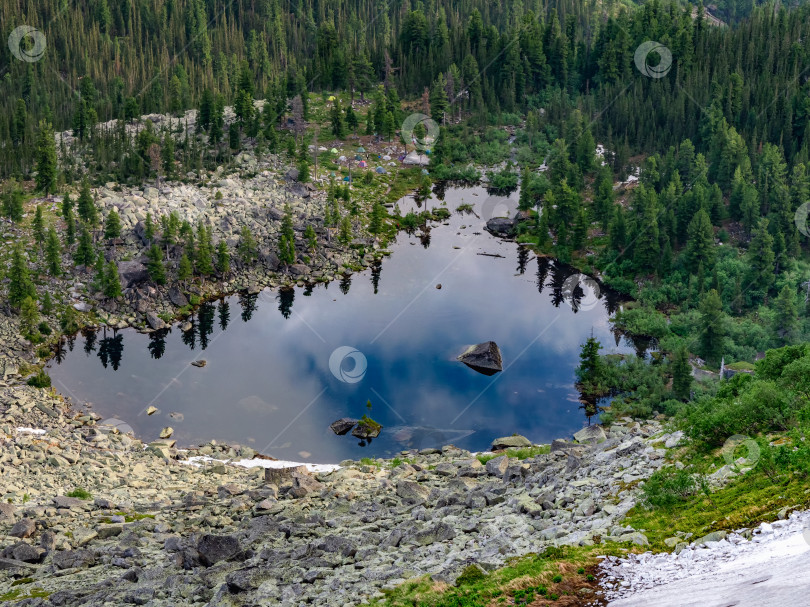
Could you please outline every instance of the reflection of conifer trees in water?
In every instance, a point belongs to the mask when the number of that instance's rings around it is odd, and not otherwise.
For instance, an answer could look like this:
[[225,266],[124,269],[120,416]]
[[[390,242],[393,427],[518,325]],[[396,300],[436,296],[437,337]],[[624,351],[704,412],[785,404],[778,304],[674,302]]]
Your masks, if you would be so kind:
[[117,371],[120,367],[123,351],[123,335],[119,335],[114,332],[112,337],[107,336],[107,330],[103,329],[103,336],[98,343],[98,356],[104,368],[111,366],[113,370]]
[[570,275],[570,270],[560,264],[551,262],[551,275],[550,286],[552,290],[551,299],[552,303],[555,307],[559,307],[565,300],[562,291],[565,279]]
[[109,345],[108,347],[110,363],[113,370],[116,371],[119,369],[121,363],[124,346],[122,333],[114,336],[111,338],[105,338],[109,340]]
[[200,306],[198,313],[198,327],[201,349],[204,350],[207,348],[209,341],[208,337],[214,332],[215,310],[213,305],[209,303],[205,303]]
[[518,256],[518,263],[517,270],[519,274],[524,275],[529,256],[529,252],[527,248],[523,246],[518,246],[517,252]]
[[278,304],[278,310],[286,320],[290,317],[295,295],[294,289],[280,289],[276,297]]
[[229,303],[224,299],[220,299],[218,306],[218,312],[219,326],[222,331],[226,330],[230,320],[230,309]]
[[148,349],[152,358],[157,360],[161,358],[165,352],[165,348],[166,344],[165,339],[168,330],[161,330],[149,334],[149,340]]
[[545,287],[550,265],[550,260],[546,257],[542,257],[538,256],[537,259],[538,266],[536,276],[536,282],[538,291],[541,295]]
[[58,365],[64,360],[65,353],[64,350],[65,341],[64,337],[58,340],[55,347],[54,354],[54,359]]
[[74,348],[75,342],[75,335],[69,335],[71,336],[67,336],[67,342],[68,350],[72,352]]
[[257,307],[257,295],[241,294],[239,297],[239,303],[242,309],[241,318],[243,322],[248,322],[251,318]]
[[[107,368],[109,360],[109,342],[106,336],[106,329],[105,332],[105,337],[100,340],[98,346],[98,356],[104,368]],[[87,349],[85,345],[85,352]]]
[[373,286],[373,290],[374,294],[377,294],[381,275],[382,264],[379,262],[371,265],[371,281]]
[[447,182],[443,181],[439,181],[441,182],[436,182],[433,186],[433,193],[435,197],[440,201],[444,201],[445,199],[446,190],[447,186]]
[[425,226],[419,236],[420,241],[424,249],[428,249],[431,243],[431,229]]
[[313,292],[314,287],[314,283],[307,283],[304,288],[303,293],[304,296],[311,296]]
[[83,350],[88,357],[96,348],[96,340],[97,338],[96,331],[91,329],[86,329],[81,332],[84,338],[84,343]]
[[190,320],[192,326],[189,330],[181,332],[181,338],[182,342],[186,345],[193,351],[196,347],[196,322],[193,316]]
[[351,285],[351,275],[344,275],[339,282],[339,288],[341,292],[345,295],[347,295],[350,289]]

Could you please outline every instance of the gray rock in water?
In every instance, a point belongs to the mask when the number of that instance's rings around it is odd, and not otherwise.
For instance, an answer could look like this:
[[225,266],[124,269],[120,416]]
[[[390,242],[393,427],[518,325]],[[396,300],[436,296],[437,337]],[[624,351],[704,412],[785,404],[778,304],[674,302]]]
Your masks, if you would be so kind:
[[606,436],[601,426],[596,425],[586,427],[574,434],[574,439],[580,443],[587,444],[596,444],[606,440]]
[[143,281],[148,280],[149,276],[147,268],[144,264],[136,261],[120,261],[117,265],[123,288],[128,288]]
[[169,298],[172,303],[173,304],[178,307],[184,307],[190,304],[187,298],[177,286],[172,286],[168,292]]
[[486,229],[497,236],[512,236],[515,232],[516,220],[502,217],[497,217],[488,220],[486,224]]
[[358,420],[353,418],[342,418],[337,420],[330,425],[330,429],[337,435],[344,435],[347,433],[357,424]]
[[157,330],[163,329],[167,326],[165,322],[157,316],[157,314],[153,311],[146,311],[146,318],[149,325],[152,329]]
[[469,347],[465,352],[458,356],[458,360],[462,362],[474,370],[486,375],[490,375],[502,371],[503,367],[501,353],[497,345],[493,340],[475,345]]
[[232,535],[216,535],[208,534],[202,536],[199,541],[197,547],[201,563],[207,566],[211,566],[220,561],[228,559],[237,554],[240,550],[240,544],[238,538]]
[[527,438],[520,435],[512,435],[514,436],[503,437],[493,440],[491,447],[492,452],[493,451],[501,450],[509,448],[518,448],[531,447],[532,443]]

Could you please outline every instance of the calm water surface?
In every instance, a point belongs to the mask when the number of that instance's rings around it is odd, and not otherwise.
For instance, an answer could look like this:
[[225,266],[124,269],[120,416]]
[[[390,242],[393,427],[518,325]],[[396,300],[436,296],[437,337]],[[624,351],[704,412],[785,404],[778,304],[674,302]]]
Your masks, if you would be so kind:
[[[451,212],[464,203],[474,205],[476,214],[454,212],[448,222],[433,225],[429,234],[398,235],[392,254],[378,267],[331,284],[285,292],[267,290],[255,297],[235,296],[200,307],[190,332],[176,326],[161,335],[109,330],[75,337],[49,371],[58,390],[76,400],[90,402],[99,414],[124,420],[145,440],[156,439],[162,426],[173,426],[179,445],[197,444],[213,439],[246,445],[281,459],[329,463],[357,457],[391,455],[407,448],[453,444],[473,450],[486,449],[493,438],[518,432],[538,443],[569,435],[587,423],[574,382],[580,344],[593,333],[609,352],[633,352],[632,344],[619,340],[610,329],[608,315],[620,305],[616,297],[602,289],[598,301],[588,289],[575,291],[582,299],[577,311],[563,287],[572,270],[549,259],[538,258],[513,242],[499,240],[483,230],[486,216],[503,215],[516,208],[517,196],[491,198],[483,187],[446,189],[444,203]],[[504,371],[489,377],[455,360],[467,345],[490,340],[497,342],[503,354]],[[385,427],[380,437],[369,442],[331,433],[329,423],[343,416],[360,418],[365,412]],[[403,212],[418,204],[410,197],[399,202]],[[160,410],[153,417],[144,414],[150,403]],[[443,203],[436,196],[421,205],[436,206]],[[189,365],[200,358],[208,362],[202,369]]]

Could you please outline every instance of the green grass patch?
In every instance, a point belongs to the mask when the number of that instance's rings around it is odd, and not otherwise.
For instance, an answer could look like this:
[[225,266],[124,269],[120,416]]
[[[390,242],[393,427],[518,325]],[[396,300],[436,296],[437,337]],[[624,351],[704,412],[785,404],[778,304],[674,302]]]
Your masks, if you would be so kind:
[[761,522],[775,520],[780,510],[787,506],[810,507],[810,483],[804,478],[794,475],[784,475],[776,478],[769,476],[762,470],[756,468],[712,494],[699,493],[678,501],[673,506],[650,510],[638,505],[629,512],[623,523],[638,529],[644,529],[654,551],[669,551],[663,541],[678,532],[693,533],[695,539],[713,531],[738,529],[744,527],[753,527]]
[[541,445],[537,446],[518,448],[510,448],[503,452],[497,453],[481,454],[476,457],[483,464],[502,455],[507,455],[511,458],[522,460],[549,453],[550,451],[550,445]]
[[92,494],[84,489],[82,488],[77,488],[72,491],[66,494],[67,497],[77,498],[83,500],[88,500],[92,498]]
[[581,588],[591,587],[595,582],[593,573],[601,555],[625,556],[629,550],[617,544],[608,543],[594,546],[550,548],[540,555],[535,554],[513,559],[507,566],[489,573],[484,573],[474,566],[467,567],[457,580],[456,586],[435,582],[428,576],[410,580],[393,589],[383,590],[385,597],[372,600],[368,605],[380,607],[486,607],[493,603],[511,605],[533,605],[535,599],[553,599],[564,594],[574,594]]

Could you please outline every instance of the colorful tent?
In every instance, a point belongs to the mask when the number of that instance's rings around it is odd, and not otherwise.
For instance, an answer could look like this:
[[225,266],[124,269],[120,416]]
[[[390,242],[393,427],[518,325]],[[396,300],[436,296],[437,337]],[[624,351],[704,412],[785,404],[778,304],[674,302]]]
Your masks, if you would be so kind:
[[338,150],[337,149],[333,147],[330,151],[332,154],[337,154],[338,152]]
[[365,168],[367,166],[367,162],[365,161],[360,161],[358,166],[362,168]]
[[349,176],[345,176],[343,179],[344,182],[350,182],[351,180]]
[[360,155],[359,154],[355,155],[355,160],[361,160],[364,158]]
[[328,99],[328,101],[334,101],[336,99],[335,96],[329,96]]
[[379,166],[375,169],[377,174],[387,174],[387,170],[383,167]]
[[429,175],[429,173],[427,169],[422,169],[422,175]]
[[358,153],[365,153],[366,151],[364,147],[360,146],[357,150]]

